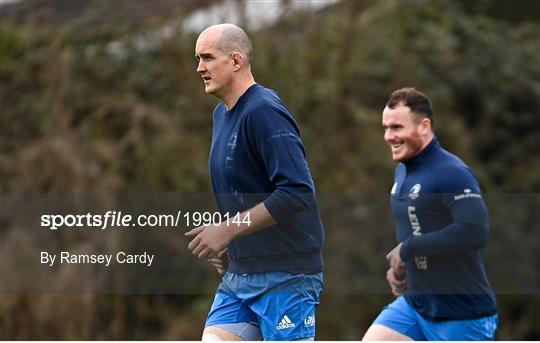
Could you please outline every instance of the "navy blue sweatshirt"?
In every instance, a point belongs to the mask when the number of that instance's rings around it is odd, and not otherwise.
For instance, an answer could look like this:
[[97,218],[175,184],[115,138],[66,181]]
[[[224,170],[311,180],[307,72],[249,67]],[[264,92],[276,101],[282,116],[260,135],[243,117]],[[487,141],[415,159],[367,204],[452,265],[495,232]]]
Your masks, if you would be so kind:
[[287,271],[293,273],[317,273],[323,270],[322,249],[324,235],[315,195],[315,188],[305,156],[304,148],[296,125],[290,112],[274,91],[255,84],[242,95],[229,112],[221,101],[214,110],[212,142],[209,161],[209,168],[212,185],[218,207],[222,214],[228,213],[232,216],[237,213],[245,211],[262,202],[278,224],[235,239],[229,246],[229,271],[235,273],[251,273],[277,271]]
[[406,296],[407,301],[420,313],[431,320],[470,319],[496,314],[496,306],[494,294],[489,284],[485,270],[482,250],[487,240],[489,223],[487,210],[481,195],[479,185],[473,172],[462,160],[442,148],[435,137],[420,154],[397,166],[395,176],[395,183],[392,189],[391,202],[397,238],[398,242],[403,242],[400,258],[405,262],[410,291]]

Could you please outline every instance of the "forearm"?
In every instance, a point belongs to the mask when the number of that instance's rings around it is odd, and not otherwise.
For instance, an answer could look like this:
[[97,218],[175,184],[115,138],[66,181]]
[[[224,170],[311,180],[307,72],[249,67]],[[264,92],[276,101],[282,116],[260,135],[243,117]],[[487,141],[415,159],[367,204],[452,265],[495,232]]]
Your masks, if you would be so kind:
[[487,226],[478,225],[467,223],[454,223],[438,231],[424,234],[417,236],[412,235],[408,239],[404,241],[401,249],[400,256],[403,261],[406,261],[413,256],[431,256],[461,253],[477,250],[483,247],[487,240],[488,231]]
[[235,223],[229,226],[231,233],[232,239],[252,233],[266,228],[275,224],[276,224],[276,220],[272,216],[263,203],[260,203],[254,207],[240,214],[240,218],[250,218],[237,224]]
[[[463,253],[481,249],[485,244],[487,240],[489,223],[487,209],[482,199],[478,198],[470,198],[466,201],[448,201],[448,208],[452,216],[452,223],[444,227],[439,230],[419,235],[412,235],[403,242],[400,254],[401,259],[405,261],[409,259],[413,256],[431,256]],[[444,196],[447,200],[454,198],[453,194],[445,194]]]

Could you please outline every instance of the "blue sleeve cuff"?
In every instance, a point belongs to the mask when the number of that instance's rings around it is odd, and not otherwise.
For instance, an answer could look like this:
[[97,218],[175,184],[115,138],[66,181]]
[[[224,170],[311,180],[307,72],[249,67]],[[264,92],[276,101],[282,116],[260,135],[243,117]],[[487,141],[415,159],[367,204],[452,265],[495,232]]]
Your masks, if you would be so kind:
[[400,251],[400,257],[403,262],[405,262],[411,258],[410,248],[409,243],[410,245],[410,240],[414,237],[412,236],[411,236],[401,243],[403,244],[402,245]]
[[284,222],[298,213],[308,210],[313,202],[313,194],[295,193],[285,193],[277,191],[273,193],[263,202],[268,211],[277,223]]
[[284,212],[284,211],[276,200],[276,199],[271,196],[270,197],[266,199],[263,203],[270,214],[277,223],[281,222],[285,220],[287,216]]

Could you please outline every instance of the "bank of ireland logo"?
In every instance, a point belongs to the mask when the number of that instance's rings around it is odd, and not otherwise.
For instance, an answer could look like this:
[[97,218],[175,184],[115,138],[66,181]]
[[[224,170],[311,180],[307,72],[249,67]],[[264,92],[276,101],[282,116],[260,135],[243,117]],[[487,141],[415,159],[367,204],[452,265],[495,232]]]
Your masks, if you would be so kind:
[[413,199],[417,199],[419,196],[420,191],[421,189],[421,185],[419,184],[415,184],[411,189],[409,194],[409,198],[415,200]]
[[454,200],[460,200],[468,198],[481,198],[481,195],[476,193],[473,193],[471,189],[467,188],[465,189],[464,189],[463,193],[458,195],[454,196]]

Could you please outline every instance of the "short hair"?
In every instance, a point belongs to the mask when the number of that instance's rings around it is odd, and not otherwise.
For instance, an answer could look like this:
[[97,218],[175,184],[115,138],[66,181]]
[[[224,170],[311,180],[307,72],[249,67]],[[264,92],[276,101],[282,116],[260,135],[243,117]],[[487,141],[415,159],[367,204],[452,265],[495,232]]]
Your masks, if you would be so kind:
[[428,96],[412,87],[405,87],[407,88],[402,88],[395,91],[391,94],[386,106],[391,109],[394,109],[397,105],[402,104],[410,108],[412,112],[416,114],[421,117],[425,117],[429,119],[433,125],[433,114],[432,105],[431,101]]
[[248,66],[250,65],[252,60],[252,53],[253,49],[251,40],[245,32],[239,27],[233,24],[224,24],[223,30],[218,42],[218,48],[226,54],[230,53],[234,51],[238,51],[242,53],[246,58]]

